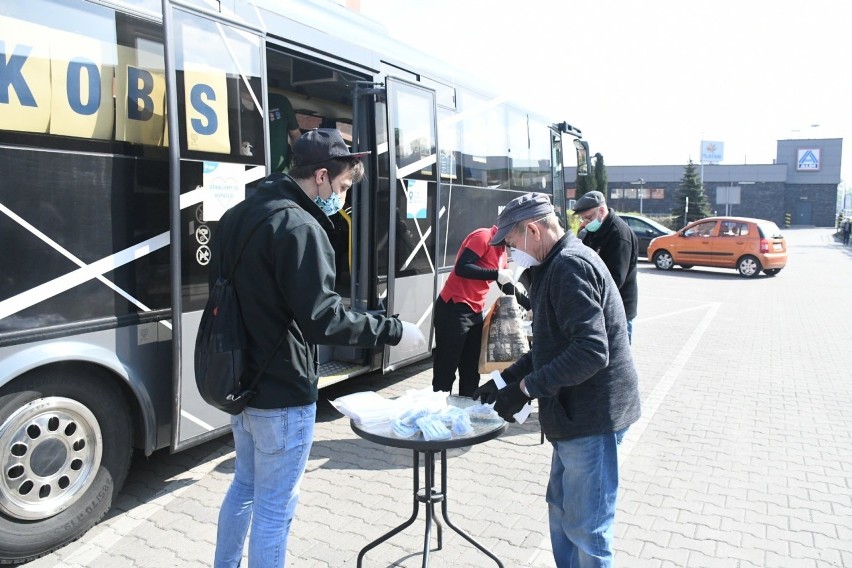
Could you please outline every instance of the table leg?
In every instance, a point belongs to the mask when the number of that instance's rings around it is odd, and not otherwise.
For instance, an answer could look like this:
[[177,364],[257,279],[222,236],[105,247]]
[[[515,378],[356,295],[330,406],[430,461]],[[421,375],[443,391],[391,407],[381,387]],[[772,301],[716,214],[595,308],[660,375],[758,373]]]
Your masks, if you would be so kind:
[[437,527],[438,550],[442,549],[442,524],[440,520],[435,514],[434,507],[437,502],[441,502],[441,515],[448,526],[474,546],[495,561],[499,568],[504,568],[501,561],[464,531],[452,524],[448,516],[447,503],[447,461],[446,450],[441,450],[441,486],[439,491],[435,487],[435,455],[437,450],[424,450],[424,484],[422,496],[420,492],[419,476],[420,454],[419,450],[413,450],[413,509],[411,517],[403,523],[362,548],[357,558],[357,568],[361,568],[364,555],[370,550],[394,536],[409,526],[416,520],[419,510],[419,503],[424,502],[426,512],[424,540],[423,560],[422,567],[427,568],[430,550],[431,530],[433,520]]
[[[409,526],[416,520],[419,510],[419,454],[417,450],[413,451],[413,511],[411,517],[403,523],[362,548],[357,558],[357,567],[361,568],[364,555],[370,550],[394,536]],[[427,519],[429,509],[427,506]],[[428,550],[428,538],[427,540],[427,552]]]
[[430,549],[431,526],[434,515],[434,504],[432,500],[434,483],[434,452],[428,450],[424,452],[424,470],[425,480],[423,497],[416,496],[424,501],[426,513],[424,541],[423,558],[422,567],[427,568]]
[[492,553],[477,542],[469,535],[459,528],[452,524],[448,517],[447,506],[448,499],[447,496],[447,461],[446,450],[441,450],[441,487],[443,498],[441,505],[442,515],[448,526],[482,552],[495,561],[500,568],[504,568],[502,562]]

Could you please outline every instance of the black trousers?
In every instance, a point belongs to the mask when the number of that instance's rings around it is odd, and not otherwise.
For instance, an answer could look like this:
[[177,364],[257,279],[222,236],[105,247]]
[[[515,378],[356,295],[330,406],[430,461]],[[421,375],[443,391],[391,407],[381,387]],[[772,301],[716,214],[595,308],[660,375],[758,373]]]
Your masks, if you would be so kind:
[[459,395],[470,397],[479,385],[480,375],[478,370],[483,326],[483,313],[476,313],[465,303],[445,302],[439,295],[434,306],[435,348],[433,354],[433,390],[451,392],[457,369],[459,373]]

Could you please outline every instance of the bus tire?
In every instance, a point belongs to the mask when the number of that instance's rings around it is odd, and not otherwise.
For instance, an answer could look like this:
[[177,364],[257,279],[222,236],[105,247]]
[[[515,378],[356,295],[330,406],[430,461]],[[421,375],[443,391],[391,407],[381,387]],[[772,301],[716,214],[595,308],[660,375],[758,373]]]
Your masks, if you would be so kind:
[[[112,377],[96,368],[74,366],[30,373],[0,390],[0,462],[3,468],[0,472],[0,564],[18,563],[42,556],[79,538],[102,518],[111,506],[127,475],[132,453],[132,422],[125,394]],[[99,438],[101,442],[99,451],[91,442]]]

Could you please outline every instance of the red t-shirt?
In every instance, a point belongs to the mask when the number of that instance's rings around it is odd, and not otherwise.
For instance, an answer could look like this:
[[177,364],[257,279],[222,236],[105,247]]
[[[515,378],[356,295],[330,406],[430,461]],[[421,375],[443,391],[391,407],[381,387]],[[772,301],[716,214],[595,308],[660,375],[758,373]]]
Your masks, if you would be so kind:
[[[471,307],[476,313],[481,313],[485,307],[485,300],[490,287],[490,281],[465,278],[456,275],[454,267],[439,296],[446,302],[464,303]],[[467,236],[461,245],[456,257],[456,263],[464,250],[469,249],[480,257],[475,265],[491,270],[496,270],[500,268],[507,268],[508,264],[506,251],[504,246],[490,246],[489,242],[497,232],[497,227],[493,226],[489,229],[484,228],[475,230]]]

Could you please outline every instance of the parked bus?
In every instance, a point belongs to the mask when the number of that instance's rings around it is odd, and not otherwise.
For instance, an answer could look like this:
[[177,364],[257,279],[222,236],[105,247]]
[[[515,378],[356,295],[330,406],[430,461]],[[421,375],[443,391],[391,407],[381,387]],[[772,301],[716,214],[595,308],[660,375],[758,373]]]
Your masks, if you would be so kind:
[[[564,216],[562,135],[578,139],[580,132],[564,122],[550,122],[489,92],[437,61],[391,40],[379,25],[332,3],[324,7],[308,1],[103,0],[0,0],[0,479],[0,562],[17,562],[40,556],[81,536],[105,514],[126,477],[134,447],[147,455],[163,447],[175,452],[227,432],[228,417],[203,403],[195,387],[192,358],[196,330],[207,295],[209,242],[223,211],[241,200],[285,157],[282,109],[292,104],[301,132],[317,127],[337,127],[356,150],[370,150],[365,180],[349,192],[345,210],[333,218],[338,290],[352,310],[401,315],[431,337],[431,306],[468,231],[493,224],[502,205],[524,191],[546,191]],[[431,343],[420,353],[400,355],[392,346],[367,349],[321,346],[318,354],[323,386],[369,371],[389,371],[429,356]]]

